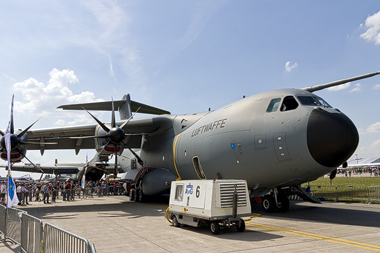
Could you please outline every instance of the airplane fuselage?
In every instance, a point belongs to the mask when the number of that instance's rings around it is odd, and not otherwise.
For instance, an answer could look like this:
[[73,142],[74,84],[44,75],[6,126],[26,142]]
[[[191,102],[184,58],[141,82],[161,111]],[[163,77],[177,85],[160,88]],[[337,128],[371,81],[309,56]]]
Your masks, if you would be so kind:
[[358,132],[350,119],[338,110],[330,107],[327,103],[312,93],[306,91],[294,89],[285,89],[258,94],[243,99],[214,111],[204,113],[188,115],[168,115],[159,117],[166,117],[172,121],[172,126],[159,136],[145,136],[141,149],[141,156],[145,167],[164,168],[183,179],[194,179],[201,178],[214,179],[218,178],[229,179],[247,179],[249,189],[281,186],[298,185],[315,179],[333,170],[347,160],[356,149],[358,142]]

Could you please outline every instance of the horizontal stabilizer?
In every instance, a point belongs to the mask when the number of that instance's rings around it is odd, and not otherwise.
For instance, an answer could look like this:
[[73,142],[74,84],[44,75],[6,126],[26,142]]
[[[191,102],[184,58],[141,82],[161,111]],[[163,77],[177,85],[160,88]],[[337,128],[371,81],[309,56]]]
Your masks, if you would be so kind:
[[[84,103],[78,104],[62,105],[56,108],[60,108],[64,110],[83,110],[84,107],[86,110],[105,111],[112,111],[112,101],[103,101],[105,102],[100,102]],[[164,114],[171,114],[169,113],[171,112],[164,110],[144,104],[133,101],[131,101],[131,108],[132,112],[135,112],[149,114],[155,114],[159,115]],[[120,108],[124,105],[126,101],[124,100],[115,100],[117,101],[113,101],[115,108]]]

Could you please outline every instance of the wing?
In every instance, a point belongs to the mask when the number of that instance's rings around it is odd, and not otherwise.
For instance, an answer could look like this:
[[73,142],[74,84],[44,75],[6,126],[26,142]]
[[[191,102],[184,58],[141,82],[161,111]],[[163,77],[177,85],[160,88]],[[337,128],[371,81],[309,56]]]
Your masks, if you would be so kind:
[[[39,168],[42,170],[40,171],[36,170],[35,166],[29,165],[21,166],[17,165],[13,165],[12,168],[13,171],[18,171],[35,173],[54,174],[59,174],[57,175],[64,174],[76,174],[80,171],[77,167],[73,166],[41,166],[37,167]],[[7,171],[8,167],[6,166],[1,165],[0,167],[5,167]]]
[[[28,141],[28,150],[39,150],[42,152],[45,150],[70,149],[75,149],[78,153],[80,149],[94,149],[96,140],[93,139],[96,134],[97,124],[90,124],[92,125],[87,125],[67,127],[51,128],[33,130],[27,131]],[[172,121],[168,116],[159,116],[140,119],[132,119],[123,129],[129,138],[128,145],[131,148],[140,148],[142,135],[156,135],[161,133],[171,127]],[[118,121],[117,124],[121,125],[126,121]]]

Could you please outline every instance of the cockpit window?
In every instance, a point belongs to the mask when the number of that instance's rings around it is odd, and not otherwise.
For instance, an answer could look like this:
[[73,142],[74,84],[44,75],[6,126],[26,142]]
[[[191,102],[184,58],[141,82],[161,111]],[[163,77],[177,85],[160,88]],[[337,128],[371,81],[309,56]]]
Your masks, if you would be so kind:
[[293,96],[288,96],[284,98],[281,108],[281,111],[288,111],[296,109],[298,107],[298,103]]
[[330,106],[326,101],[321,98],[316,96],[316,98],[322,105],[322,106],[326,107],[331,108],[331,104]]
[[302,105],[309,106],[320,106],[327,107],[331,108],[331,107],[326,101],[321,98],[317,96],[299,96],[296,98],[298,98]]
[[281,98],[274,98],[276,99],[272,99],[267,109],[267,112],[274,112],[278,110],[281,100]]

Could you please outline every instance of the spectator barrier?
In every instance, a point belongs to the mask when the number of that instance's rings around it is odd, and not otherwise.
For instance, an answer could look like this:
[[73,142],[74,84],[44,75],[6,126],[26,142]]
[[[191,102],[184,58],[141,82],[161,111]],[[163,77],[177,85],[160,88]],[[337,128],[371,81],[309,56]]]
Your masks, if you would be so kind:
[[41,220],[27,214],[27,212],[13,208],[7,208],[0,204],[0,232],[5,236],[0,242],[4,242],[8,239],[13,242],[21,245],[21,252],[32,253],[54,252],[55,253],[59,252],[66,253],[96,253],[95,245],[88,242],[88,240],[73,234],[50,224],[46,223],[44,228]]
[[21,230],[21,247],[23,251],[24,252],[33,253],[37,253],[42,252],[43,227],[43,225],[42,221],[26,213],[23,213],[22,217]]
[[367,203],[371,203],[375,201],[380,201],[380,186],[373,186],[369,187],[365,186],[324,186],[310,185],[310,189],[311,195],[315,198],[333,199],[335,202],[347,200],[352,201],[358,200],[362,201],[366,201]]
[[89,253],[93,252],[94,246],[89,244],[88,240],[73,234],[69,232],[52,225],[47,222],[44,227],[44,236],[43,245],[44,253],[54,253],[58,252],[65,253]]

